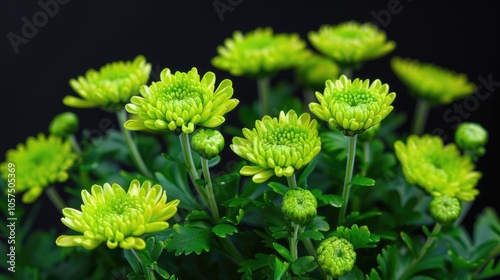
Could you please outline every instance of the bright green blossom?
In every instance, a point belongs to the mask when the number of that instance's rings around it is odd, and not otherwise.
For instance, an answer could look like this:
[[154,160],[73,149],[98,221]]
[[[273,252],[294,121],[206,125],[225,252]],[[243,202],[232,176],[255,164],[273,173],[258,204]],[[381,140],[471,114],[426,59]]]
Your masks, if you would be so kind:
[[339,66],[330,59],[321,55],[314,53],[310,51],[306,51],[302,60],[295,69],[295,73],[298,83],[304,86],[315,90],[323,88],[326,80],[331,79],[337,79],[340,75],[340,70]]
[[224,148],[225,142],[223,135],[219,131],[211,129],[202,129],[194,133],[191,140],[191,146],[194,151],[201,157],[205,159],[211,159],[218,155],[222,150]]
[[452,223],[457,220],[460,215],[461,211],[461,206],[460,202],[457,198],[451,197],[445,195],[441,196],[434,197],[430,203],[429,208],[430,213],[434,220],[439,223],[443,225],[448,225]]
[[417,60],[407,58],[395,57],[391,61],[391,66],[393,71],[400,80],[410,89],[410,93],[419,98],[423,99],[432,105],[447,104],[470,95],[475,92],[475,85],[469,82],[466,74],[459,74],[452,71],[430,63],[422,63]]
[[127,192],[119,185],[106,183],[102,186],[93,184],[90,194],[86,189],[81,192],[83,203],[81,211],[71,208],[64,208],[62,222],[71,229],[83,234],[81,235],[62,235],[57,238],[56,245],[63,247],[81,246],[90,251],[99,245],[105,241],[108,248],[113,249],[119,246],[124,249],[144,249],[146,245],[144,240],[140,236],[146,233],[151,233],[166,230],[169,226],[168,220],[176,213],[179,200],[173,200],[167,203],[167,195],[160,185],[152,185],[148,180],[141,183],[134,178],[131,182]]
[[322,53],[331,58],[341,67],[359,67],[363,62],[379,58],[391,52],[396,46],[395,42],[387,40],[385,32],[379,29],[371,23],[360,23],[353,21],[349,21],[334,25],[322,25],[318,31],[313,31],[309,32],[308,37],[312,45]]
[[233,151],[239,156],[257,165],[254,166],[244,166],[240,171],[241,175],[252,176],[255,183],[260,183],[264,182],[274,175],[280,176],[290,177],[298,170],[308,164],[321,150],[321,141],[318,133],[316,120],[311,120],[310,115],[304,112],[299,117],[293,109],[287,113],[280,111],[279,118],[272,118],[266,114],[261,120],[257,120],[253,129],[244,128],[242,131],[245,138],[237,137],[233,137],[233,142],[230,146]]
[[125,104],[129,102],[130,97],[139,94],[139,88],[143,85],[147,83],[151,69],[151,64],[146,62],[145,56],[139,55],[132,61],[120,61],[107,64],[101,67],[99,70],[91,69],[86,72],[85,76],[79,76],[78,79],[70,79],[70,85],[80,98],[72,96],[67,96],[63,99],[63,103],[68,106],[78,108],[87,108],[100,107],[106,110],[113,111],[118,111],[122,109]]
[[152,83],[149,87],[145,85],[140,88],[141,96],[135,96],[130,99],[130,103],[124,107],[130,113],[139,117],[128,120],[125,124],[125,128],[132,130],[165,130],[180,133],[192,133],[197,125],[212,128],[221,125],[225,120],[224,115],[234,109],[240,101],[232,99],[233,89],[231,80],[225,78],[215,90],[215,81],[216,77],[213,72],[208,72],[200,79],[197,69],[193,67],[189,72],[179,72],[171,73],[170,69],[166,68],[160,74],[161,81]]
[[459,125],[455,133],[455,141],[458,146],[462,149],[475,152],[481,150],[488,141],[488,131],[479,124],[470,122],[464,122]]
[[323,94],[316,92],[316,96],[319,103],[310,102],[309,107],[312,113],[322,120],[327,122],[331,128],[336,128],[348,136],[352,136],[363,132],[367,129],[381,122],[393,109],[392,103],[397,95],[393,92],[389,94],[389,85],[381,83],[378,79],[370,83],[369,79],[363,80],[356,78],[353,82],[344,75],[334,82],[331,80],[327,80],[325,89]]
[[267,27],[265,28],[259,28],[244,34],[240,31],[235,31],[232,38],[227,38],[223,44],[217,48],[218,55],[212,59],[212,65],[217,68],[228,71],[235,76],[241,76],[243,75],[255,78],[259,78],[271,76],[278,71],[293,68],[301,58],[302,52],[306,45],[304,41],[300,39],[299,34],[285,34],[287,33],[274,34],[272,28]]
[[449,144],[444,146],[441,138],[437,136],[425,135],[421,137],[414,135],[410,135],[407,140],[406,144],[401,141],[396,141],[394,145],[397,158],[401,162],[403,172],[408,183],[418,185],[434,196],[444,196],[455,197],[463,201],[472,201],[479,192],[475,187],[481,176],[480,172],[474,171],[475,167],[469,156],[461,156],[460,152],[455,144]]
[[79,120],[76,114],[72,112],[65,112],[59,114],[54,117],[49,126],[49,130],[50,134],[60,137],[64,138],[75,133],[78,129],[79,125]]
[[16,184],[16,193],[24,193],[21,200],[25,203],[33,203],[41,194],[45,188],[55,183],[68,181],[69,175],[68,171],[73,165],[78,156],[72,150],[71,142],[52,135],[46,136],[41,133],[34,137],[28,137],[26,143],[19,143],[15,149],[8,150],[6,154],[6,161],[0,164],[1,175],[7,180],[9,172],[7,172],[9,163],[15,164],[16,170],[15,176]]
[[317,201],[315,196],[309,190],[297,188],[295,189],[290,189],[286,191],[283,197],[282,205],[281,210],[285,217],[290,220],[299,225],[303,225],[309,221],[316,216],[317,212]]
[[344,275],[353,269],[356,259],[356,253],[353,246],[350,242],[345,239],[334,236],[322,241],[317,249],[318,259],[318,263],[322,270],[329,275],[335,278],[338,278]]

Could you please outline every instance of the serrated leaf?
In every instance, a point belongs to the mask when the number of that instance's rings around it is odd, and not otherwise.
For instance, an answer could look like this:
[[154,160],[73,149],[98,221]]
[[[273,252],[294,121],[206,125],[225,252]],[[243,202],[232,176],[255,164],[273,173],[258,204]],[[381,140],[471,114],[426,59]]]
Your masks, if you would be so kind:
[[414,259],[415,257],[416,259],[418,254],[415,248],[414,242],[413,241],[410,236],[406,233],[405,232],[401,232],[400,235],[401,238],[408,248],[413,255]]
[[212,228],[212,232],[213,232],[220,237],[224,238],[228,235],[233,235],[233,234],[238,232],[238,230],[234,225],[228,224],[226,224],[222,223],[224,224],[219,224],[215,226]]
[[153,264],[152,262],[151,268],[159,275],[164,279],[168,279],[170,278],[170,274],[165,270],[162,268],[158,266],[156,262],[154,262]]
[[285,262],[283,262],[277,258],[274,258],[274,264],[272,268],[273,268],[274,274],[274,279],[276,280],[280,280],[284,275],[288,269],[289,267],[289,263]]
[[380,240],[380,236],[370,233],[370,232],[367,226],[363,226],[359,227],[357,225],[353,225],[350,229],[342,226],[338,227],[334,233],[333,231],[333,235],[347,240],[353,245],[355,250],[363,248],[374,248],[378,245],[375,244]]
[[187,215],[185,219],[190,221],[199,220],[210,220],[211,218],[205,211],[195,210],[194,210],[189,214]]
[[283,195],[285,194],[288,189],[289,191],[289,187],[283,184],[276,182],[270,182],[268,185],[272,190],[278,194]]
[[251,259],[243,261],[241,264],[241,266],[238,270],[238,272],[245,272],[245,270],[249,268],[252,271],[260,269],[269,265],[269,255],[267,255],[262,253],[258,253],[255,255],[255,259]]
[[500,261],[493,259],[491,259],[484,268],[480,274],[477,279],[485,279],[500,275]]
[[375,180],[371,178],[364,177],[357,175],[352,179],[350,183],[353,185],[362,186],[374,186],[375,184]]
[[311,191],[316,198],[325,204],[330,205],[337,208],[341,207],[343,203],[343,198],[342,200],[341,196],[330,194],[322,194],[322,191],[318,189],[311,189]]
[[291,262],[293,260],[290,252],[289,249],[283,246],[278,243],[275,242],[272,244],[274,248],[282,257]]
[[255,200],[248,198],[241,197],[237,197],[237,198],[230,199],[226,201],[223,202],[222,205],[228,207],[244,207],[248,204],[254,203],[255,201]]
[[311,229],[317,231],[329,231],[330,229],[330,225],[324,219],[326,218],[323,216],[316,215],[309,223],[310,230]]
[[308,273],[313,271],[318,266],[313,256],[304,256],[296,259],[292,264],[291,268],[293,273],[297,275],[300,275]]
[[321,232],[313,230],[308,230],[303,232],[297,237],[298,242],[299,241],[307,238],[314,240],[320,240],[324,239],[324,235]]
[[198,255],[204,251],[208,252],[210,249],[210,241],[212,234],[211,228],[196,228],[187,226],[183,226],[179,224],[176,224],[172,226],[173,231],[169,239],[166,240],[165,247],[169,252],[174,251],[176,256],[183,254],[188,255],[194,252]]

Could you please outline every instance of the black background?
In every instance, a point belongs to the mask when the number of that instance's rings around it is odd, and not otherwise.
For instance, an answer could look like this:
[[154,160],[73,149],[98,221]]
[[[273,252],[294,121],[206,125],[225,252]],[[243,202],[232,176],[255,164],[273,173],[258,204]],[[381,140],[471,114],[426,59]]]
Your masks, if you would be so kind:
[[[433,1],[280,1],[220,0],[219,3],[233,4],[230,10],[218,13],[214,7],[214,1],[166,1],[95,1],[65,0],[66,4],[58,4],[58,11],[44,21],[42,7],[38,1],[1,1],[0,12],[1,55],[0,60],[1,120],[0,160],[5,161],[5,151],[24,141],[28,136],[47,131],[48,124],[54,115],[63,111],[73,111],[80,116],[81,128],[96,129],[103,118],[115,119],[113,115],[97,109],[71,109],[61,103],[64,95],[76,95],[69,86],[69,80],[83,74],[90,68],[97,68],[111,61],[132,59],[142,53],[153,66],[153,77],[165,67],[175,70],[186,71],[196,66],[200,73],[215,71],[218,81],[228,77],[234,81],[235,97],[247,103],[256,97],[255,81],[242,77],[236,78],[211,66],[210,59],[216,55],[216,47],[236,29],[245,32],[261,26],[271,26],[277,32],[296,32],[306,41],[308,31],[316,30],[323,24],[335,24],[345,21],[374,22],[387,33],[388,38],[398,43],[395,51],[381,59],[365,63],[362,69],[354,73],[355,77],[375,79],[379,78],[398,94],[394,105],[397,112],[407,112],[411,119],[415,100],[407,95],[406,90],[389,68],[390,58],[396,55],[433,63],[466,74],[473,83],[480,84],[479,76],[500,82],[499,63],[499,10],[493,6],[494,1],[472,1],[437,3]],[[494,178],[496,153],[493,146],[498,140],[498,87],[494,87],[489,97],[476,103],[469,99],[474,109],[466,111],[467,116],[460,116],[451,122],[443,117],[455,105],[464,105],[463,100],[432,110],[426,130],[429,134],[438,128],[451,142],[456,123],[461,120],[479,122],[489,130],[488,154],[480,160],[477,168],[485,173],[478,186],[481,193],[472,209],[474,214],[486,205],[498,206],[497,185]],[[7,36],[22,35],[23,17],[30,21],[38,20],[39,26],[26,43],[20,44],[16,53]],[[234,120],[237,114],[233,111],[228,117]],[[488,94],[483,88],[481,94]],[[47,0],[41,3],[55,2]]]

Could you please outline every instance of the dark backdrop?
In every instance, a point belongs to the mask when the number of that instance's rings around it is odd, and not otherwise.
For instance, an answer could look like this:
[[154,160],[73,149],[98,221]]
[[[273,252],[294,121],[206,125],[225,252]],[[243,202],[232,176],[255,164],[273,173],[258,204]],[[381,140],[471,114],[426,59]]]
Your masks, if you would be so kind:
[[[153,66],[153,76],[164,68],[186,71],[195,65],[201,73],[214,70],[218,79],[229,78],[233,80],[236,98],[248,102],[256,97],[254,81],[244,78],[235,78],[210,66],[210,59],[216,55],[216,47],[236,29],[247,31],[260,26],[272,26],[276,32],[298,32],[305,40],[308,31],[317,30],[321,24],[336,24],[348,20],[371,21],[387,32],[388,38],[397,42],[397,48],[389,56],[365,64],[361,70],[354,73],[357,77],[374,79],[379,78],[390,85],[392,90],[398,93],[394,109],[399,112],[408,112],[410,119],[415,101],[407,95],[403,86],[390,70],[389,61],[393,55],[406,56],[433,63],[467,74],[470,80],[478,85],[485,80],[491,82],[481,89],[481,99],[463,100],[432,110],[426,132],[439,132],[451,141],[456,124],[463,121],[478,121],[490,131],[488,153],[477,165],[484,175],[478,187],[482,191],[472,211],[480,210],[487,204],[497,206],[494,160],[498,154],[493,147],[499,136],[497,130],[500,83],[498,44],[499,10],[487,1],[442,2],[401,0],[371,1],[270,1],[241,0],[111,1],[52,0],[30,1],[25,0],[11,1],[1,0],[0,17],[1,52],[0,62],[1,100],[1,121],[0,161],[5,161],[5,151],[39,132],[46,132],[48,124],[54,115],[65,110],[76,112],[81,117],[81,128],[98,129],[100,119],[115,117],[97,109],[82,110],[68,108],[60,102],[65,95],[74,94],[68,83],[69,79],[82,74],[89,68],[97,68],[111,61],[132,59],[138,54],[143,54]],[[468,106],[462,114],[447,112],[455,106]],[[35,24],[35,29],[28,29],[26,21]]]

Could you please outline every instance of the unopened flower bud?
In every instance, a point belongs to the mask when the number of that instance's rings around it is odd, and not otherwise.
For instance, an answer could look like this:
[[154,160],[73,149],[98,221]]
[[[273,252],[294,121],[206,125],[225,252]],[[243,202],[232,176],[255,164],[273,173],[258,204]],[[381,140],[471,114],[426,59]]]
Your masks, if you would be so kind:
[[443,225],[448,225],[454,222],[459,216],[461,212],[461,207],[460,202],[457,198],[446,196],[437,196],[430,202],[429,209],[431,215],[435,221]]
[[64,138],[74,133],[78,130],[79,126],[79,120],[76,114],[69,112],[65,112],[59,114],[54,117],[49,126],[49,131],[52,135]]
[[477,151],[483,147],[486,143],[488,139],[488,132],[480,125],[476,123],[468,122],[464,122],[459,125],[455,133],[455,141],[459,147],[465,150],[473,151]]
[[225,143],[223,135],[219,131],[210,129],[201,129],[192,136],[191,142],[191,146],[194,151],[201,157],[205,159],[212,159],[220,153],[224,147]]
[[345,239],[334,236],[322,241],[319,246],[317,250],[318,257],[318,261],[319,265],[323,271],[334,278],[338,278],[344,275],[353,269],[356,259],[356,253],[353,246],[350,242]]
[[317,212],[317,202],[316,198],[309,190],[303,189],[290,189],[285,193],[283,197],[282,208],[282,212],[286,218],[297,224],[302,225],[306,223],[316,216]]

